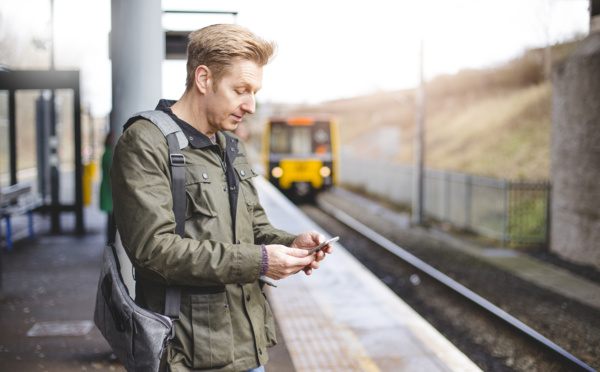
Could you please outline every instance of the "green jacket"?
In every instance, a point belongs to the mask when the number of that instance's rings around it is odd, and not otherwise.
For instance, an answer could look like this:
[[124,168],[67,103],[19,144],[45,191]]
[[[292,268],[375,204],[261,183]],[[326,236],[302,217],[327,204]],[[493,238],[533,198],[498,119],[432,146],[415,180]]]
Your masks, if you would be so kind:
[[100,187],[100,210],[111,214],[113,209],[112,205],[111,190],[110,177],[109,173],[111,165],[112,157],[112,152],[110,146],[106,146],[103,154],[101,160],[101,165],[102,177]]
[[[263,365],[269,360],[266,348],[276,344],[273,316],[258,280],[262,259],[261,243],[291,245],[296,236],[274,228],[270,223],[260,203],[252,179],[256,175],[249,165],[244,145],[234,134],[218,132],[216,146],[205,136],[181,120],[176,120],[191,143],[181,151],[185,158],[187,206],[184,240],[174,233],[175,221],[172,209],[171,180],[166,139],[156,126],[144,119],[139,119],[126,129],[116,145],[111,172],[114,214],[123,245],[136,271],[136,302],[153,311],[164,312],[165,285],[182,285],[181,320],[176,323],[175,339],[169,345],[168,358],[172,371],[242,371]],[[158,107],[171,114],[170,103],[162,100]]]

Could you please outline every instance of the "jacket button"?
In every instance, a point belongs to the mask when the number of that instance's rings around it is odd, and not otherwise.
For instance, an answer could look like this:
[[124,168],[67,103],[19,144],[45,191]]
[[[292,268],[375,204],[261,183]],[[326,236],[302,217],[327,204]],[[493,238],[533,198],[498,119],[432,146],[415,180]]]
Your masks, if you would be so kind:
[[235,150],[232,146],[230,149],[231,152],[234,152]]
[[246,297],[246,300],[249,301],[250,301],[250,297],[249,293]]
[[241,244],[241,241],[239,240],[237,240],[237,244]]
[[246,174],[244,170],[240,170],[242,171],[240,172],[242,176],[245,176]]
[[203,173],[202,176],[204,179],[208,179],[208,174],[207,173]]
[[259,350],[258,350],[260,355],[262,355],[262,350],[260,347]]
[[227,188],[225,185],[223,188],[224,193],[225,192],[227,192]]

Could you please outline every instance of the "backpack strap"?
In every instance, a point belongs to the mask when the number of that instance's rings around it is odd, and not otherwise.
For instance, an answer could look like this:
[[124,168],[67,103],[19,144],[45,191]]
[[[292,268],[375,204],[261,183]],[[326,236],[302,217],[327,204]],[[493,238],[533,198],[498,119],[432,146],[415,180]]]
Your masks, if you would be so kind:
[[[132,124],[136,121],[143,118],[155,124],[161,131],[166,138],[169,150],[169,162],[171,170],[172,182],[172,190],[173,208],[176,224],[175,233],[184,239],[185,223],[186,193],[185,190],[186,181],[185,176],[185,158],[180,150],[188,146],[189,142],[177,124],[169,115],[162,111],[158,110],[151,110],[137,113],[128,120],[124,126],[124,131]],[[166,286],[165,315],[173,319],[179,319],[181,296],[181,287],[177,286]]]
[[166,137],[169,148],[169,161],[171,169],[172,181],[172,189],[173,207],[176,223],[175,232],[182,238],[184,238],[185,217],[186,199],[186,193],[185,188],[186,184],[185,169],[185,156],[181,153],[176,136],[176,133],[171,133]]
[[[185,177],[185,157],[181,153],[178,142],[176,137],[176,133],[170,133],[167,137],[167,141],[169,145],[169,153],[172,178],[172,187],[173,209],[176,222],[175,233],[184,239],[185,223],[186,190],[185,189],[186,184]],[[167,286],[166,290],[165,309],[165,315],[174,319],[179,318],[181,298],[181,287],[177,286]]]
[[136,121],[142,118],[150,121],[159,128],[165,137],[172,133],[175,133],[179,144],[179,149],[182,149],[188,146],[189,142],[187,138],[183,133],[175,121],[165,112],[158,110],[151,110],[147,111],[138,112],[129,119],[124,126],[124,131]]

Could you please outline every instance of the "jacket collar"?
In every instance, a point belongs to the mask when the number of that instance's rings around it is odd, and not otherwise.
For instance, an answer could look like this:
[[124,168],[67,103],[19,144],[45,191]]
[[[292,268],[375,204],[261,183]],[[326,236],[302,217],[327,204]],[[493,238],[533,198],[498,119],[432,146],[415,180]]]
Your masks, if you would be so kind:
[[213,145],[212,141],[205,135],[199,131],[191,125],[176,116],[171,109],[171,106],[177,101],[171,100],[161,99],[156,107],[156,109],[164,112],[168,114],[177,124],[181,129],[183,133],[190,143],[194,148],[202,148],[207,147]]

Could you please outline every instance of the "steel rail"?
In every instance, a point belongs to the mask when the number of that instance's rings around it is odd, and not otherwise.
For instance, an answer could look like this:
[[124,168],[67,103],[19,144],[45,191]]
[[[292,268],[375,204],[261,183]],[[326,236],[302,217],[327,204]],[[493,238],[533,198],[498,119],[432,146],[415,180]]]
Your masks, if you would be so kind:
[[362,235],[405,261],[414,267],[443,284],[487,311],[493,314],[518,330],[522,332],[584,370],[592,372],[597,372],[595,370],[548,339],[539,333],[506,312],[490,302],[423,261],[356,220],[328,203],[320,200],[317,206],[341,222]]

